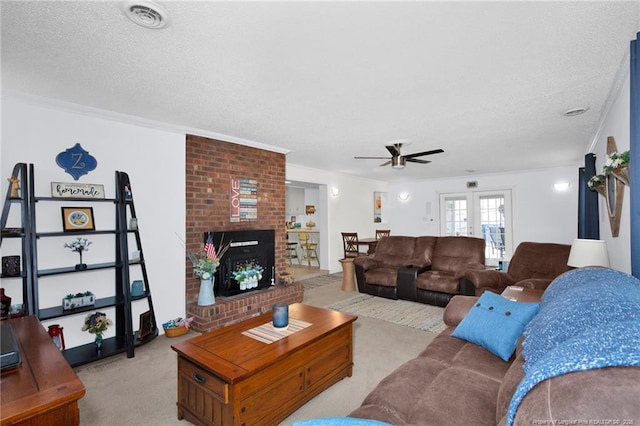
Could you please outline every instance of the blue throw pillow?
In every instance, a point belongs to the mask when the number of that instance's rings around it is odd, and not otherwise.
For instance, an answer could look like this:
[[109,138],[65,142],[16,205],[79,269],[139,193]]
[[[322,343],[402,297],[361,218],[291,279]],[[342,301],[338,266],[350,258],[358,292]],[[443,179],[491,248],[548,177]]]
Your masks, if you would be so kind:
[[535,316],[539,309],[539,303],[525,303],[512,301],[489,291],[485,291],[454,331],[451,336],[472,342],[483,347],[507,362],[515,350],[518,340],[528,322]]
[[312,419],[293,423],[292,426],[393,426],[388,423],[382,422],[376,420],[347,417],[326,417],[324,418]]

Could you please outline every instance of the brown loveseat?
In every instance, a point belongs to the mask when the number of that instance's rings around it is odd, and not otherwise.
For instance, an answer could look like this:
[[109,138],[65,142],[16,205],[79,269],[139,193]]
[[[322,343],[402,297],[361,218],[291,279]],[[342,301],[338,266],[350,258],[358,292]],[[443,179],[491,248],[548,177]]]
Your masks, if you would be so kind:
[[564,244],[529,242],[522,242],[517,247],[505,272],[494,270],[467,270],[461,282],[462,294],[480,295],[487,289],[500,294],[507,286],[514,285],[529,288],[545,289],[555,278],[570,269],[567,264],[571,246]]
[[[470,237],[445,237],[423,236],[419,237],[397,236],[383,237],[378,243],[374,255],[357,257],[354,261],[359,292],[394,299],[405,299],[445,307],[453,295],[460,294],[460,281],[466,271],[476,269],[485,269],[485,243],[482,239]],[[468,289],[470,295],[476,294],[474,289]]]
[[[447,327],[415,358],[402,365],[381,381],[349,416],[380,421],[398,425],[509,425],[509,412],[514,425],[548,424],[638,424],[640,420],[640,290],[640,280],[623,273],[603,268],[584,268],[566,273],[553,282],[543,296],[539,311],[530,322],[513,356],[506,362],[483,347],[451,336],[452,332],[480,298],[471,296],[455,296],[445,310],[443,319]],[[606,308],[606,312],[591,303],[595,294],[610,291],[609,295],[617,309]],[[536,339],[541,339],[543,353],[536,355]],[[531,369],[527,376],[522,369]]]

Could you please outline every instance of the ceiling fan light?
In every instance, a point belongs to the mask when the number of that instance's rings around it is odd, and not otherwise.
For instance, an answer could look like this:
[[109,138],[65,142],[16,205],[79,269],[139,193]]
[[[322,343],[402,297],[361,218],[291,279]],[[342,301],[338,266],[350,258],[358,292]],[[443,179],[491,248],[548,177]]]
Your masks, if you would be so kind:
[[392,157],[391,161],[392,165],[392,168],[397,169],[402,169],[404,168],[406,164],[406,160],[404,157],[400,156],[395,156],[397,157]]

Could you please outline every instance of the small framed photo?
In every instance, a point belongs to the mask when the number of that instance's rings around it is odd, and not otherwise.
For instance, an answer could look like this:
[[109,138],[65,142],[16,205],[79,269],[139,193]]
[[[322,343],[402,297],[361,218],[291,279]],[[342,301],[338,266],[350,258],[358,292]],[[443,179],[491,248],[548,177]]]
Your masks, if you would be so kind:
[[140,315],[140,327],[138,333],[138,340],[142,340],[149,335],[153,334],[155,327],[155,323],[154,318],[150,310],[141,314]]
[[95,226],[93,212],[93,207],[61,207],[63,226],[63,230],[67,232],[95,230]]

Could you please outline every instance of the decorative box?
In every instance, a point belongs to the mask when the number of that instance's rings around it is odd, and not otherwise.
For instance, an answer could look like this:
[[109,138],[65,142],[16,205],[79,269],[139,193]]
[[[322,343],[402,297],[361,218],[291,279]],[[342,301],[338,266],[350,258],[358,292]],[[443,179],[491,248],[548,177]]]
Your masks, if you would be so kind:
[[65,298],[62,302],[63,310],[69,310],[81,307],[88,306],[93,306],[95,303],[95,295],[85,295],[83,296],[78,296],[70,298]]

